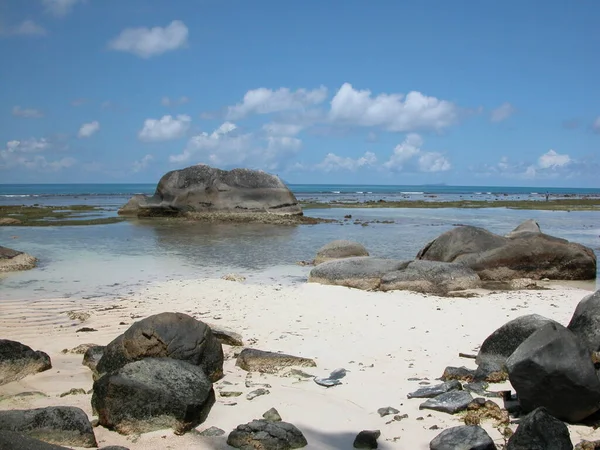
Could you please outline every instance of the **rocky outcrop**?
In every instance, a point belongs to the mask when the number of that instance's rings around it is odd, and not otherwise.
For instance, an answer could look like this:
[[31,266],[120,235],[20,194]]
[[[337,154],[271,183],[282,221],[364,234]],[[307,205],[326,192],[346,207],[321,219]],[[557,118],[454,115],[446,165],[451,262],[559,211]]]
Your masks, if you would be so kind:
[[215,400],[215,396],[212,384],[200,366],[183,361],[166,358],[147,358],[140,361],[132,362],[117,370],[107,374],[95,382],[93,388],[92,405],[99,418],[99,424],[123,434],[142,433],[171,427],[177,434],[181,434],[199,425],[206,419]]
[[335,240],[325,245],[319,249],[314,261],[315,266],[324,262],[339,259],[353,257],[370,256],[367,250],[361,243],[345,240]]
[[481,228],[470,226],[459,226],[443,234],[425,246],[417,255],[417,259],[461,263],[475,270],[483,280],[506,280],[518,278],[580,280],[596,279],[596,257],[592,249],[585,246],[538,232],[531,231],[531,224],[527,223],[517,228],[510,237],[499,236]]
[[28,375],[38,373],[52,368],[50,357],[45,353],[40,351],[36,351],[25,345],[15,341],[0,339],[0,385],[21,379]]
[[507,442],[506,450],[572,450],[573,448],[568,427],[561,421],[552,416],[545,408],[537,408],[521,420],[517,429]]
[[457,426],[443,431],[430,442],[430,450],[496,450],[496,447],[492,439],[484,429],[478,426]]
[[200,367],[212,382],[221,378],[223,374],[223,354],[222,345],[213,334],[209,326],[185,314],[179,313],[161,313],[146,318],[133,324],[127,331],[107,345],[103,355],[96,367],[98,374],[115,371],[128,363],[146,358],[170,358],[185,361]]
[[261,213],[283,215],[302,215],[302,210],[295,196],[277,176],[261,171],[245,169],[222,170],[205,165],[197,165],[166,173],[159,181],[155,194],[151,197],[135,196],[119,211],[120,214],[142,216],[170,216],[193,212],[205,214],[218,213],[240,214],[249,213]]
[[275,373],[282,369],[295,366],[306,367],[316,367],[315,361],[311,359],[279,353],[264,351],[256,349],[246,348],[237,357],[236,365],[246,371],[250,372]]
[[586,344],[591,353],[600,351],[600,289],[594,293],[583,298],[579,303],[576,308],[569,324],[568,328]]
[[260,419],[262,420],[255,420],[247,424],[240,425],[230,433],[227,439],[227,444],[232,447],[244,450],[253,450],[258,449],[271,450],[269,449],[286,450],[301,448],[306,446],[307,442],[301,431],[293,425],[282,421],[274,422]]
[[0,272],[7,272],[27,270],[34,268],[36,266],[38,259],[28,254],[1,246],[0,247]]
[[98,447],[92,426],[85,412],[81,408],[61,406],[27,410],[12,410],[0,411],[0,430],[16,432],[52,444],[82,447]]
[[600,382],[590,356],[588,348],[568,329],[556,323],[549,323],[527,338],[506,361],[509,379],[517,394],[521,406],[524,412],[530,412],[539,407],[545,407],[552,416],[568,422],[579,422],[600,409]]

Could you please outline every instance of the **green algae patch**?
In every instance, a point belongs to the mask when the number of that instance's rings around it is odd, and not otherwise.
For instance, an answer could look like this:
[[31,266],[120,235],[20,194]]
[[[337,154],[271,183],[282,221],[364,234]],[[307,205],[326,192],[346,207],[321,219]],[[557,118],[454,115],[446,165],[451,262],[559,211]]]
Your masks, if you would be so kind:
[[35,205],[33,206],[11,205],[9,206],[0,206],[0,226],[76,226],[109,224],[123,221],[125,219],[118,217],[105,217],[104,209],[97,207],[88,205],[44,206]]

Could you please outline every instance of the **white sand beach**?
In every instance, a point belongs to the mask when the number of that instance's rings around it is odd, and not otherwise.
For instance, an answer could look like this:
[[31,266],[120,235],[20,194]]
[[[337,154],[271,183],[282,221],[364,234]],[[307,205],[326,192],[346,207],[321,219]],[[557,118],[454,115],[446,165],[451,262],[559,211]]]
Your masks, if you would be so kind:
[[[248,374],[235,365],[234,348],[225,345],[225,377],[214,385],[217,391],[242,391],[243,395],[234,399],[218,396],[207,420],[193,431],[179,437],[167,430],[135,436],[123,436],[100,427],[94,428],[100,446],[122,445],[132,449],[226,449],[226,437],[201,437],[198,432],[215,425],[228,433],[238,425],[259,417],[271,407],[276,407],[284,420],[297,426],[305,435],[309,449],[330,449],[351,448],[357,432],[370,429],[380,429],[379,449],[428,449],[430,440],[444,429],[461,424],[461,416],[420,409],[421,399],[407,399],[407,394],[421,387],[417,378],[435,383],[446,366],[476,367],[473,360],[459,357],[459,352],[473,354],[488,335],[507,321],[522,315],[536,313],[567,324],[578,301],[591,291],[576,287],[554,286],[551,290],[484,292],[473,298],[444,298],[401,291],[389,292],[367,292],[341,287],[310,284],[282,285],[208,279],[189,281],[172,281],[148,286],[134,295],[90,300],[66,299],[0,301],[0,326],[4,338],[18,341],[49,354],[52,359],[52,369],[0,387],[0,409],[22,409],[56,405],[79,406],[92,418],[91,395],[58,396],[72,388],[92,389],[92,372],[81,364],[82,356],[60,352],[87,343],[105,345],[124,331],[135,321],[153,314],[167,311],[187,313],[199,319],[240,333],[248,347],[314,358],[318,367],[302,369],[320,377],[342,366],[349,372],[340,385],[327,389],[313,382],[275,375]],[[600,439],[600,432],[584,426],[569,426],[573,442]],[[270,394],[248,401],[245,395],[253,389],[244,385],[248,376],[254,382],[271,384]],[[390,405],[409,417],[392,423],[392,416],[380,417],[376,409]],[[481,423],[499,445],[505,441],[491,421]],[[68,311],[90,313],[84,322],[69,319]],[[75,332],[83,326],[94,328],[95,332]],[[507,386],[491,384],[489,391],[501,390]],[[25,391],[39,394],[12,397]]]

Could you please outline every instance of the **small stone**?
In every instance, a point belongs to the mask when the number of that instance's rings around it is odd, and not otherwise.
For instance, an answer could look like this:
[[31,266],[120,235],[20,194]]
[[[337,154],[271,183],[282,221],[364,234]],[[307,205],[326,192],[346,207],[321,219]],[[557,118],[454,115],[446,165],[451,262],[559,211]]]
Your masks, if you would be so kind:
[[280,415],[276,409],[275,408],[271,408],[262,415],[263,418],[268,421],[273,422],[280,422],[282,419]]
[[388,415],[395,414],[396,414],[400,411],[390,406],[383,408],[379,408],[377,411],[380,416],[380,417],[384,417]]
[[202,436],[213,437],[217,436],[221,436],[225,434],[225,431],[217,427],[213,426],[207,429],[206,429],[199,433]]
[[246,396],[247,400],[252,400],[257,397],[264,395],[270,394],[270,391],[266,389],[262,388],[260,388],[251,392]]
[[97,330],[93,328],[89,327],[83,327],[75,331],[78,332],[96,332]]
[[359,449],[377,449],[378,447],[377,439],[381,436],[380,430],[364,430],[357,434],[352,447]]
[[242,395],[242,392],[236,391],[222,391],[219,393],[221,397],[238,397]]

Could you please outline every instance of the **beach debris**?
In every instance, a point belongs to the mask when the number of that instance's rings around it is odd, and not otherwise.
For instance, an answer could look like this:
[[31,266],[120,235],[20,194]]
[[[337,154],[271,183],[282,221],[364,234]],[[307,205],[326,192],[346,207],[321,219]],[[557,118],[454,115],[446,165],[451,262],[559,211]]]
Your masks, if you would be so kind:
[[463,358],[472,359],[476,359],[477,355],[473,354],[469,354],[461,352],[460,352],[458,356]]
[[314,265],[314,261],[302,260],[296,262],[296,265],[303,266],[303,267],[308,266]]
[[212,333],[221,344],[232,346],[243,346],[244,344],[242,336],[240,334],[226,328],[214,324],[206,323],[211,329]]
[[357,434],[353,443],[353,447],[359,449],[377,449],[378,447],[377,439],[381,436],[381,430],[363,430]]
[[600,440],[593,441],[583,440],[581,442],[577,444],[574,448],[574,450],[595,450],[600,449]]
[[314,379],[315,383],[325,387],[330,387],[342,384],[341,379],[345,377],[347,373],[346,369],[342,368],[338,368],[331,372],[328,377],[315,377]]
[[88,344],[81,344],[71,349],[64,349],[60,352],[64,354],[70,353],[73,354],[85,354],[88,349],[92,347],[96,347],[99,345],[91,343],[86,343]]
[[217,427],[213,426],[210,426],[212,427],[206,429],[199,433],[201,436],[214,437],[219,436],[223,436],[225,433],[225,431]]
[[[137,434],[171,427],[176,434],[182,434],[203,423],[206,419],[215,401],[215,394],[210,380],[201,367],[184,361],[167,358],[146,358],[127,364],[121,368],[106,374],[94,382],[92,401],[92,406],[98,413],[100,425],[113,429],[123,434]],[[152,398],[152,409],[148,408],[148,398]]]
[[14,250],[6,247],[0,246],[0,272],[7,272],[27,270],[34,268],[37,264],[38,259],[26,253]]
[[493,440],[484,429],[478,426],[458,426],[444,430],[430,442],[430,450],[454,450],[458,449],[465,450],[497,450]]
[[227,439],[227,444],[235,448],[244,449],[269,449],[288,450],[306,447],[307,442],[303,434],[298,428],[291,424],[283,421],[273,422],[262,419],[258,419],[248,423],[240,425],[230,433]]
[[237,357],[236,365],[246,371],[250,372],[275,373],[284,368],[293,366],[308,367],[316,367],[315,361],[311,359],[301,357],[249,348],[244,348]]
[[385,417],[385,416],[399,413],[399,410],[396,409],[390,406],[387,407],[381,408],[380,407],[377,411],[380,416],[381,417]]
[[464,420],[466,425],[473,424],[479,424],[481,419],[492,419],[497,421],[497,425],[509,425],[510,419],[508,411],[502,409],[494,402],[480,397],[472,401],[467,407],[467,413]]
[[278,411],[274,408],[270,408],[269,410],[265,412],[262,416],[265,420],[273,422],[278,422],[282,420],[282,419]]
[[102,357],[106,349],[106,346],[98,346],[94,345],[89,347],[85,352],[83,357],[82,364],[88,367],[95,373],[96,369],[98,363]]
[[521,419],[517,429],[507,442],[506,450],[527,450],[534,449],[569,450],[573,449],[569,431],[566,425],[560,420],[554,417],[544,408],[537,408]]
[[270,394],[270,390],[263,388],[259,388],[247,394],[246,398],[251,401],[252,400],[257,397]]
[[437,411],[444,412],[451,414],[465,410],[473,400],[471,394],[465,391],[451,391],[429,399],[420,405],[418,409],[429,409]]
[[84,322],[90,318],[91,314],[87,312],[83,311],[69,311],[65,313],[67,314],[67,315],[70,320],[77,320],[81,322]]
[[238,397],[242,395],[242,392],[238,391],[220,391],[219,394],[222,397],[227,397],[225,398],[234,397]]
[[475,371],[467,368],[463,366],[459,367],[448,366],[445,369],[440,379],[444,381],[457,380],[469,382],[473,381],[475,377]]
[[97,329],[89,327],[83,327],[76,330],[76,333],[83,332],[96,332],[97,330]]
[[346,240],[335,240],[320,248],[317,252],[314,262],[315,265],[328,261],[352,257],[356,257],[369,256],[369,253],[363,245],[357,242]]
[[54,406],[44,408],[21,410],[12,410],[0,411],[0,430],[12,431],[26,435],[52,444],[82,447],[97,447],[97,443],[92,426],[86,413],[81,408],[66,406]]
[[600,351],[600,289],[594,293],[586,296],[579,302],[569,323],[568,328],[585,343],[591,352],[596,352]]
[[246,280],[246,277],[242,275],[233,273],[228,273],[230,274],[226,274],[221,277],[224,280],[236,282],[242,282]]
[[79,388],[71,388],[69,391],[62,393],[58,396],[61,397],[61,398],[70,395],[85,395],[86,393],[87,392],[83,389]]
[[35,351],[28,346],[16,341],[0,339],[0,385],[19,380],[29,375],[41,372],[52,368],[51,359],[46,353],[39,351]]
[[299,369],[293,368],[286,372],[281,376],[286,377],[293,377],[297,378],[301,380],[305,380],[316,377],[314,375],[310,374]]
[[411,393],[407,394],[407,398],[432,398],[444,393],[456,390],[462,390],[462,384],[457,380],[451,380],[437,385],[424,387],[417,390]]

